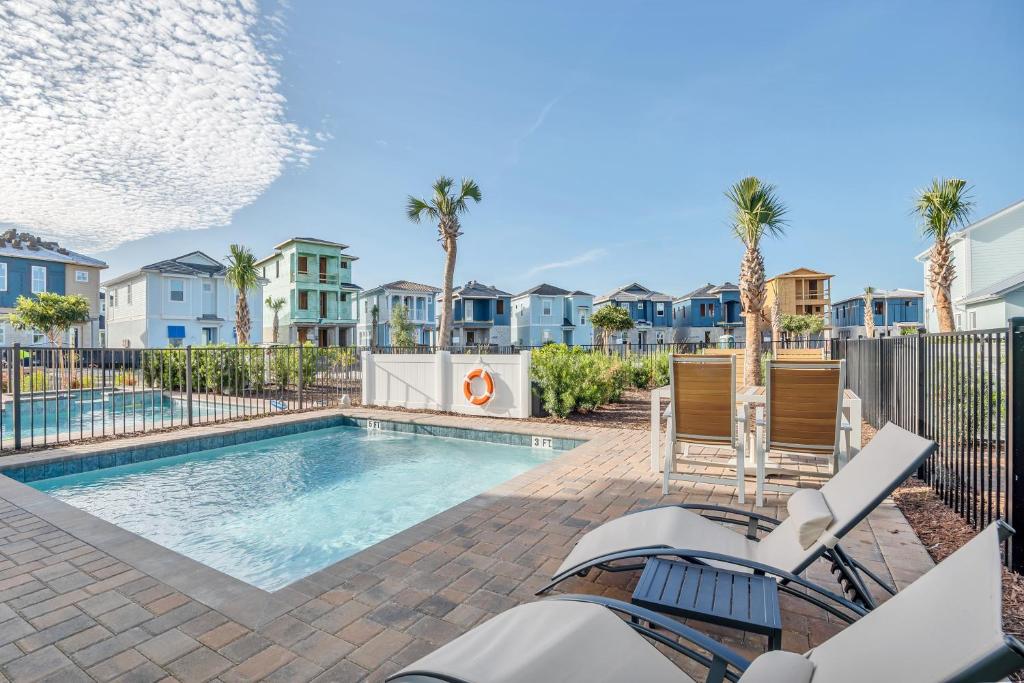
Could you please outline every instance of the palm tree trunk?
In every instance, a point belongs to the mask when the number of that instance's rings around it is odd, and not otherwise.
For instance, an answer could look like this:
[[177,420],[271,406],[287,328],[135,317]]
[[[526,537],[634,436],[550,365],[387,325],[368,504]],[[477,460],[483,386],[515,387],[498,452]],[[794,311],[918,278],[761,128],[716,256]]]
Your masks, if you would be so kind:
[[933,287],[933,298],[935,303],[939,327],[939,332],[953,332],[955,327],[950,294],[949,289],[938,287]]
[[442,286],[442,305],[439,336],[437,343],[438,348],[445,349],[449,348],[452,323],[452,294],[457,252],[457,238],[453,236],[446,236],[444,246],[446,254],[444,275]]
[[243,292],[239,292],[236,297],[236,322],[237,344],[244,345],[248,344],[250,328],[250,322],[247,298]]
[[279,311],[275,308],[273,315],[272,343],[277,344],[279,340]]
[[955,329],[950,290],[955,276],[955,267],[952,260],[952,255],[947,239],[937,239],[933,246],[930,258],[929,277],[933,293],[933,299],[936,307],[940,332],[951,332]]
[[764,263],[758,247],[748,247],[741,263],[740,276],[740,288],[741,300],[744,310],[746,338],[745,343],[744,384],[750,386],[760,385],[761,355],[761,317],[765,293]]

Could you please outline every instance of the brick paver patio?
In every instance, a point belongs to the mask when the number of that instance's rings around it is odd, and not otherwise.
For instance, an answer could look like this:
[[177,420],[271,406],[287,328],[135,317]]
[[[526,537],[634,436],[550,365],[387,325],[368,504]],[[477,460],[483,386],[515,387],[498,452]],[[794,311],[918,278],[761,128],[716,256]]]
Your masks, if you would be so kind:
[[[585,445],[273,594],[248,587],[74,510],[55,511],[25,486],[0,478],[0,680],[237,681],[335,681],[378,680],[501,611],[533,598],[582,532],[630,510],[672,501],[732,503],[728,489],[674,481],[672,496],[662,499],[660,478],[649,471],[649,434],[642,432],[352,409],[343,412],[357,416],[590,439]],[[900,512],[887,501],[843,543],[852,554],[902,587],[927,570],[932,562]],[[800,603],[784,601],[784,649],[804,652],[842,628],[823,614]],[[597,593],[628,599],[634,575],[597,573],[563,583],[565,591]],[[698,626],[752,657],[764,648],[766,639],[708,625]],[[297,416],[202,428],[172,438],[186,438],[214,430],[244,429]],[[785,516],[784,497],[770,495],[764,512]],[[110,447],[94,443],[63,449],[68,455]],[[164,434],[110,442],[119,445],[171,438]],[[827,581],[824,566],[812,569],[809,576]]]

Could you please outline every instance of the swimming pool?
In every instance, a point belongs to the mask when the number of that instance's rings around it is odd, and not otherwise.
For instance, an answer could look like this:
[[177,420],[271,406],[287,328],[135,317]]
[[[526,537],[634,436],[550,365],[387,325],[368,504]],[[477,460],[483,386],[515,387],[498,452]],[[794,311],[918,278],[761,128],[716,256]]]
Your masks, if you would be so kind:
[[[26,396],[21,399],[21,419],[22,435],[40,437],[81,432],[85,435],[148,429],[156,427],[180,425],[187,421],[187,402],[171,396],[159,389],[119,390],[88,389],[56,392]],[[193,399],[193,417],[200,420],[232,417],[245,411],[245,407],[223,401],[219,402]],[[14,434],[14,418],[13,401],[8,400],[1,403],[0,434],[6,437]]]
[[469,440],[340,426],[182,455],[31,482],[31,486],[94,515],[267,591],[277,590],[557,456],[558,451]]

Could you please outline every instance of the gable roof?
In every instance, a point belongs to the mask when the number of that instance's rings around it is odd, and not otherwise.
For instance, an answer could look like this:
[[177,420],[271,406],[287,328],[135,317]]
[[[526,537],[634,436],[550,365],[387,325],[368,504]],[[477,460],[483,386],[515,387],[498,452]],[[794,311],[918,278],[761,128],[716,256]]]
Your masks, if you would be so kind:
[[595,304],[607,301],[638,301],[642,300],[661,301],[671,301],[672,298],[662,293],[647,288],[635,282],[598,297],[595,300]]
[[555,296],[570,295],[569,291],[546,283],[542,283],[515,296],[518,297],[535,294],[537,295],[546,296]]
[[174,258],[152,263],[103,283],[104,286],[109,286],[134,277],[144,272],[171,275],[218,277],[224,275],[226,267],[220,262],[201,251],[193,251]]
[[487,297],[494,298],[508,296],[512,295],[509,293],[491,286],[482,284],[472,279],[464,285],[454,290],[453,295],[461,297],[471,297],[482,298]]
[[786,278],[809,277],[815,276],[823,278],[831,278],[835,276],[829,274],[804,267],[802,267],[777,275],[770,279]]
[[727,281],[724,283],[716,287],[711,290],[712,292],[717,293],[729,291],[739,291],[739,286]]
[[575,290],[570,293],[571,296],[590,296],[592,297],[593,295],[587,292],[580,290]]
[[968,294],[964,299],[964,304],[970,304],[997,299],[1006,294],[1024,287],[1024,270],[1009,277],[999,281],[987,287],[978,289]]
[[681,301],[709,295],[709,299],[712,292],[716,287],[711,283],[707,283],[707,284],[679,297],[676,298],[675,301]]
[[19,232],[14,229],[10,229],[0,234],[0,256],[15,258],[21,258],[89,266],[102,269],[107,268],[107,264],[100,260],[70,250],[60,246],[57,241],[47,241],[27,232]]

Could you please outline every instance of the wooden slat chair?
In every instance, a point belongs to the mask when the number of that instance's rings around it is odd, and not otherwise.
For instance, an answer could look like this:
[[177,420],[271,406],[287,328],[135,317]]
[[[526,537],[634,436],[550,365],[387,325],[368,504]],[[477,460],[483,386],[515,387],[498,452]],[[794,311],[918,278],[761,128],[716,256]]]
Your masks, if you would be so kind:
[[[745,474],[744,465],[744,445],[746,441],[746,420],[737,409],[736,394],[736,356],[718,357],[703,355],[671,355],[670,360],[670,384],[671,404],[666,412],[666,439],[663,481],[663,493],[668,494],[670,480],[680,480],[736,486],[739,503],[744,503]],[[708,467],[730,468],[734,467],[721,461],[689,458],[689,448],[691,444],[733,448],[736,452],[736,476],[732,479],[702,474],[681,473],[676,470],[679,463]],[[683,451],[681,460],[677,457],[680,447]]]
[[774,359],[780,361],[805,360],[826,360],[824,348],[780,348],[775,350],[774,354]]
[[[763,490],[792,491],[797,487],[776,484],[766,485],[766,476],[832,476],[838,471],[844,438],[846,455],[850,453],[850,426],[843,418],[842,408],[846,370],[845,361],[772,361],[767,362],[765,407],[758,409],[755,443],[757,505],[763,505]],[[828,474],[767,465],[766,461],[769,453],[783,453],[822,456],[829,460]]]
[[705,356],[722,357],[732,357],[736,359],[736,386],[737,390],[742,389],[744,385],[745,353],[743,348],[706,348],[702,351]]

